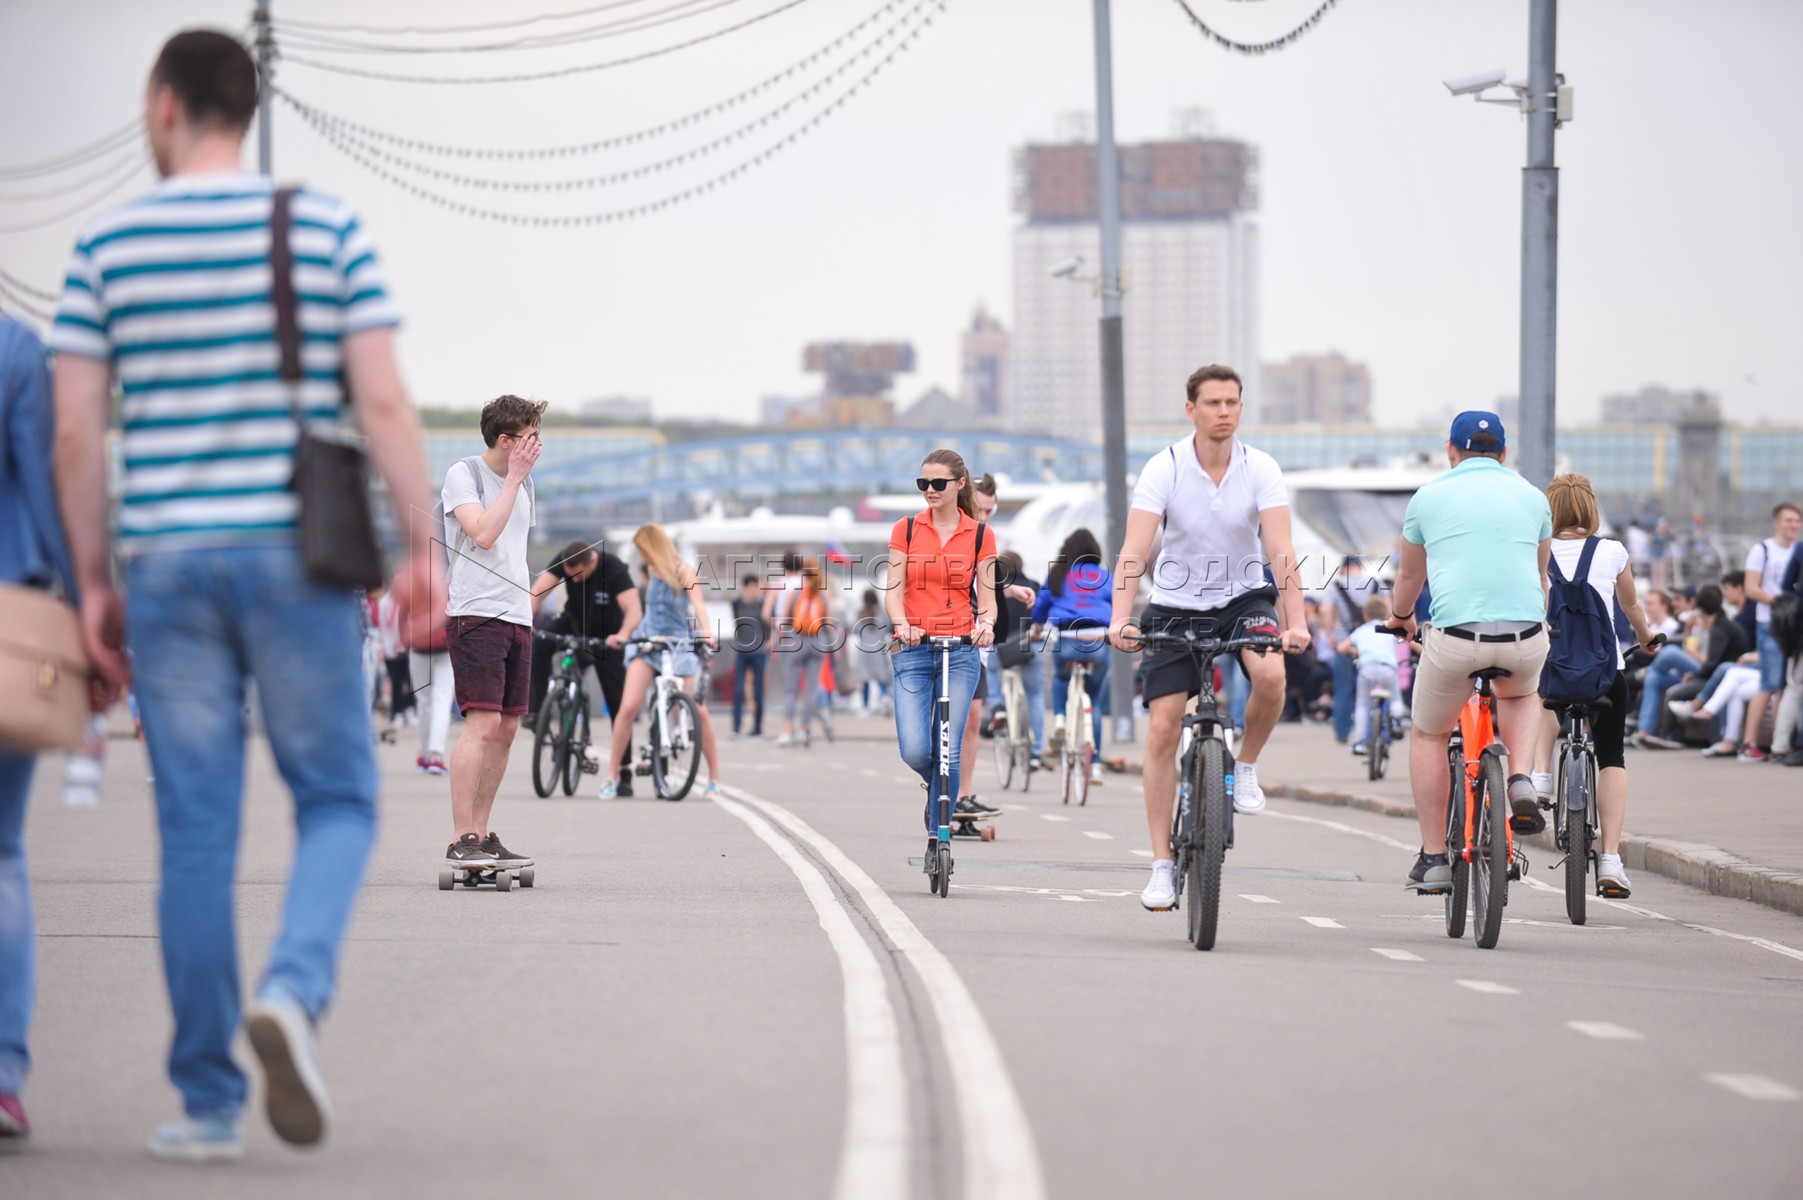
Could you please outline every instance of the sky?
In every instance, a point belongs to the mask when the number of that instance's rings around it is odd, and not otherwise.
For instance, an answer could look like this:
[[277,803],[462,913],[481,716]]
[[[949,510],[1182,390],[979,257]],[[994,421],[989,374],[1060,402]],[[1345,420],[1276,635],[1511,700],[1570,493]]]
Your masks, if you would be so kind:
[[[636,219],[576,229],[519,228],[449,213],[364,170],[278,103],[273,129],[275,175],[348,198],[376,239],[405,322],[402,366],[419,403],[471,407],[507,391],[564,404],[614,394],[651,398],[659,416],[756,420],[759,397],[816,392],[800,361],[806,343],[831,339],[911,340],[919,369],[897,382],[899,399],[958,384],[958,335],[978,303],[1011,320],[1012,151],[1056,136],[1061,115],[1095,109],[1093,6],[1088,0],[936,0],[934,22],[842,106],[769,160],[691,201]],[[1520,174],[1527,132],[1517,112],[1451,98],[1439,81],[1495,67],[1525,75],[1529,0],[1344,0],[1292,48],[1256,58],[1228,54],[1196,32],[1175,0],[1116,0],[1113,25],[1117,136],[1124,142],[1168,137],[1180,111],[1206,109],[1217,133],[1256,144],[1261,156],[1259,326],[1264,360],[1337,349],[1371,367],[1376,419],[1398,424],[1515,393],[1518,368]],[[1567,0],[1560,13],[1558,66],[1575,87],[1575,121],[1560,131],[1560,424],[1595,420],[1600,397],[1653,384],[1716,391],[1731,419],[1799,421],[1803,359],[1792,351],[1803,319],[1802,137],[1803,5],[1782,0]],[[561,145],[636,131],[717,103],[802,59],[884,7],[884,0],[802,0],[743,31],[633,65],[527,84],[419,85],[355,78],[285,61],[276,83],[319,108],[414,139],[490,147]],[[88,143],[140,111],[144,77],[162,39],[183,26],[246,27],[249,0],[7,0],[0,18],[0,168]],[[537,51],[312,56],[375,71],[459,76],[581,65],[662,47],[776,8],[790,0],[688,0],[693,17],[630,35]],[[480,205],[517,212],[584,214],[651,202],[735,167],[812,116],[901,40],[898,36],[770,126],[703,159],[618,188],[525,195],[421,183]],[[444,170],[517,181],[608,174],[683,152],[783,102],[843,61],[845,54],[704,124],[639,145],[537,163],[418,158]],[[601,0],[273,0],[277,21],[437,26],[597,7]],[[1189,0],[1202,19],[1238,41],[1264,41],[1299,24],[1319,0]],[[0,269],[54,291],[81,216],[29,233],[0,233]],[[618,0],[610,11],[518,30],[440,36],[453,44],[582,27],[682,5],[680,0]],[[81,176],[0,184],[0,227],[57,214],[86,193],[21,204],[16,194]],[[905,0],[870,28],[882,29],[917,6]],[[341,34],[418,45],[434,38]]]

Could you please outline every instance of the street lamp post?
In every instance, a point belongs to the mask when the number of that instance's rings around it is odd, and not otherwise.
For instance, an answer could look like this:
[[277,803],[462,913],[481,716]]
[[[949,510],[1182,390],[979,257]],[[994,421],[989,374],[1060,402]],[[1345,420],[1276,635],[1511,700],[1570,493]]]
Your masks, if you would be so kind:
[[[1120,202],[1119,171],[1113,119],[1110,0],[1094,0],[1097,112],[1098,217],[1101,265],[1099,284],[1101,298],[1100,339],[1104,466],[1107,525],[1105,545],[1117,555],[1124,542],[1128,509],[1120,245]],[[1118,649],[1111,652],[1110,701],[1116,742],[1131,743],[1134,739],[1132,665],[1128,656]]]

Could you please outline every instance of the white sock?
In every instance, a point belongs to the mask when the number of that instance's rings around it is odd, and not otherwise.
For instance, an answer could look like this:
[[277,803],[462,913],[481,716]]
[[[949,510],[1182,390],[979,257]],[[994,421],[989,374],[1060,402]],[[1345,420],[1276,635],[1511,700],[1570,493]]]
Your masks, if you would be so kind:
[[1257,776],[1257,764],[1253,762],[1242,762],[1235,762],[1235,776],[1255,780]]
[[1606,865],[1621,866],[1621,858],[1619,854],[1608,854],[1599,852],[1599,865]]
[[1168,873],[1174,872],[1175,866],[1174,860],[1168,859],[1157,859],[1152,863],[1152,868],[1155,873],[1162,871]]

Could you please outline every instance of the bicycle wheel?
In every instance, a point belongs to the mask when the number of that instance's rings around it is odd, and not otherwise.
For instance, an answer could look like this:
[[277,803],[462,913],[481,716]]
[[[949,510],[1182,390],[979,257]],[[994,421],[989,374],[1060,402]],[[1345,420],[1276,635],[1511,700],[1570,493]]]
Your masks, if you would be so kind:
[[1382,779],[1387,765],[1387,743],[1384,731],[1387,726],[1387,714],[1383,706],[1375,706],[1370,718],[1371,724],[1367,732],[1367,757],[1368,779],[1374,781]]
[[563,732],[563,715],[565,700],[561,688],[554,688],[546,697],[540,707],[535,733],[533,757],[533,783],[536,794],[542,798],[550,797],[557,788],[563,765],[563,749],[557,744]]
[[1010,789],[1012,783],[1015,765],[1015,745],[1010,737],[1004,736],[992,740],[994,763],[999,786],[1004,790]]
[[578,788],[583,770],[583,760],[589,745],[589,722],[586,708],[580,706],[575,709],[569,722],[569,733],[563,747],[562,762],[562,786],[564,795],[572,797]]
[[1588,800],[1583,756],[1574,750],[1568,750],[1562,765],[1558,816],[1563,822],[1566,855],[1564,877],[1565,900],[1568,917],[1574,925],[1583,926],[1587,921],[1588,867],[1591,848],[1588,825]]
[[1083,731],[1073,762],[1073,778],[1072,789],[1079,807],[1086,805],[1090,786],[1092,769],[1095,762],[1096,749],[1093,744],[1089,715],[1083,714],[1079,719]]
[[1199,777],[1193,785],[1191,811],[1198,819],[1192,823],[1188,864],[1190,899],[1188,909],[1189,939],[1197,950],[1211,950],[1215,944],[1219,914],[1222,873],[1227,842],[1230,807],[1226,787],[1226,747],[1218,738],[1208,737],[1201,742],[1198,755]]
[[1462,938],[1465,928],[1469,894],[1471,865],[1466,859],[1467,832],[1465,822],[1465,793],[1468,786],[1462,756],[1451,760],[1452,782],[1449,804],[1447,851],[1451,866],[1452,882],[1450,891],[1445,894],[1445,927],[1448,938]]
[[1067,709],[1066,728],[1059,755],[1061,798],[1063,804],[1068,805],[1072,797],[1074,763],[1076,758],[1076,740],[1069,726],[1070,722]]
[[1023,740],[1015,745],[1015,762],[1014,769],[1020,783],[1020,789],[1024,793],[1030,789],[1030,783],[1033,772],[1031,747],[1029,743]]
[[674,691],[667,699],[662,715],[662,735],[654,745],[652,760],[653,779],[658,795],[665,800],[680,801],[687,795],[697,774],[701,755],[698,714],[693,700],[685,694]]
[[1495,747],[1487,747],[1481,758],[1478,785],[1481,791],[1477,812],[1473,860],[1474,937],[1479,948],[1494,948],[1500,936],[1506,902],[1511,857],[1507,829],[1510,817],[1505,774],[1500,751]]

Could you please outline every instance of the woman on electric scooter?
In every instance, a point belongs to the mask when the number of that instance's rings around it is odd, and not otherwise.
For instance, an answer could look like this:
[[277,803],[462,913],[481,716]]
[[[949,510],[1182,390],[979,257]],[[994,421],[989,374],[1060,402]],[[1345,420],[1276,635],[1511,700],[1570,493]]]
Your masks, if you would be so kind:
[[[627,641],[635,637],[701,638],[713,649],[719,645],[710,629],[706,603],[695,569],[682,561],[674,544],[659,524],[645,524],[635,533],[633,541],[650,575],[640,621],[629,621],[605,642],[610,649],[625,646],[627,673],[619,712],[613,717],[609,767],[599,794],[604,799],[614,798],[633,726],[656,674],[653,660]],[[701,745],[710,776],[704,794],[717,795],[720,780],[716,738],[705,695],[694,696],[699,716]],[[683,679],[684,691],[691,691],[699,669],[699,656],[692,647],[680,645],[673,650],[674,671]]]
[[[949,648],[950,703],[949,778],[956,782],[965,722],[977,684],[980,666],[978,648],[992,644],[994,638],[996,537],[992,527],[979,528],[971,480],[963,459],[951,449],[937,449],[924,458],[916,483],[926,502],[923,513],[897,521],[890,540],[888,588],[883,601],[899,646],[893,653],[895,715],[901,756],[931,792],[935,776],[936,708],[940,684],[939,652],[922,642],[923,638],[969,636],[973,645]],[[930,833],[934,825],[929,811],[927,825]]]

